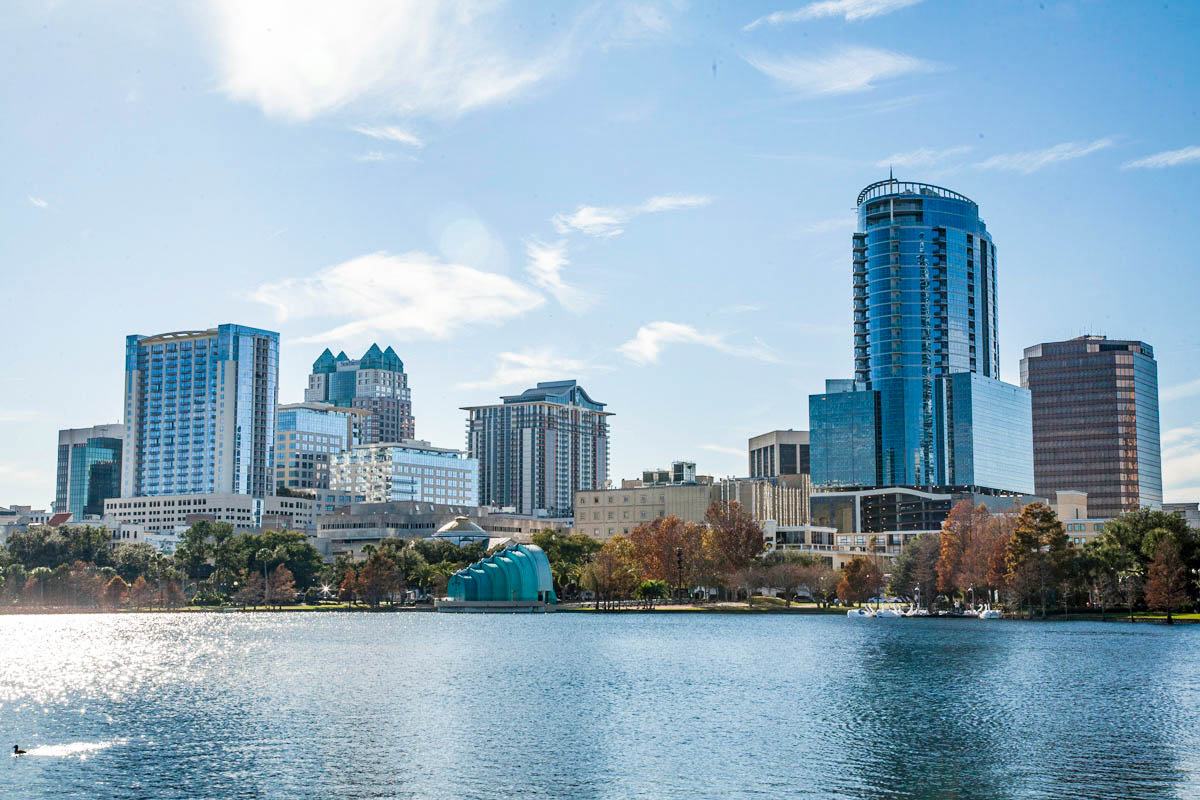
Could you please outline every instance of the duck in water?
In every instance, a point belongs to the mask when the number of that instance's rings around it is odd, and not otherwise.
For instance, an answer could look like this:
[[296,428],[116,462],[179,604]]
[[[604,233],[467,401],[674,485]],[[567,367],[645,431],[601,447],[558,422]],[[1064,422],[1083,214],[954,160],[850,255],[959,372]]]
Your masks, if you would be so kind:
[[13,756],[25,755],[28,752],[19,748],[19,746],[14,744],[13,749]]

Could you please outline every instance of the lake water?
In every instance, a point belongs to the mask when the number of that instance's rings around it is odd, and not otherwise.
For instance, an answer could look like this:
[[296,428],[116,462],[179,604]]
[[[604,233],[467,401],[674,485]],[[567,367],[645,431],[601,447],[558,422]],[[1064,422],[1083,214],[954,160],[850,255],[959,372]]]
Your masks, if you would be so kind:
[[0,798],[82,797],[111,798],[792,798],[1200,798],[1200,626],[914,620],[866,621],[807,616],[313,614],[292,614],[0,616],[0,745],[22,744],[31,755],[0,762]]

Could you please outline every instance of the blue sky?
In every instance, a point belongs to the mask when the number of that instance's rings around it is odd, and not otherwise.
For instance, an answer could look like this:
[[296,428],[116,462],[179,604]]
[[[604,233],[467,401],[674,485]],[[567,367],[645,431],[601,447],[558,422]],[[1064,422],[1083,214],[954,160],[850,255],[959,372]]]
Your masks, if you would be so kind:
[[237,322],[281,331],[280,401],[300,401],[310,364],[325,346],[357,356],[373,341],[396,347],[410,375],[418,436],[444,446],[464,446],[464,405],[484,403],[542,380],[575,377],[612,411],[612,474],[616,479],[684,457],[716,475],[744,474],[746,437],[772,428],[807,428],[807,395],[851,371],[849,248],[855,198],[861,187],[888,174],[945,185],[976,199],[998,248],[1002,377],[1016,383],[1022,347],[1089,332],[1146,340],[1159,360],[1166,499],[1200,500],[1200,347],[1194,194],[1200,182],[1200,3],[876,1],[713,3],[197,2],[185,3],[15,3],[0,20],[0,115],[4,352],[0,368],[0,502],[46,506],[53,496],[56,430],[120,420],[124,337]]

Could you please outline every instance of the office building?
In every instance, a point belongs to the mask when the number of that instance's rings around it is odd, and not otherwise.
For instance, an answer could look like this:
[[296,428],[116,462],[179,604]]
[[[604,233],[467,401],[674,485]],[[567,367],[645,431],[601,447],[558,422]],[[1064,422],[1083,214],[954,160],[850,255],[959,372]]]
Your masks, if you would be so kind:
[[803,473],[769,478],[733,478],[721,480],[717,486],[719,491],[714,497],[724,502],[738,502],[756,522],[772,521],[781,526],[807,525],[810,520],[811,483],[808,474]]
[[195,493],[186,495],[150,496],[108,499],[104,504],[104,519],[106,526],[114,522],[124,525],[135,525],[150,533],[170,533],[185,528],[198,521],[228,522],[238,531],[256,531],[265,529],[311,531],[315,529],[316,508],[314,500],[306,498],[274,496],[258,497],[236,493]]
[[1161,508],[1163,500],[1158,402],[1157,367],[1152,348],[1142,341],[1110,340],[1106,336],[1084,335],[1070,340],[1038,344],[1025,349],[1021,365],[1021,384],[1031,392],[1034,448],[1034,475],[1037,494],[1048,494],[1061,490],[1086,491],[1092,515],[1109,518],[1135,507]]
[[852,243],[854,378],[827,382],[826,394],[810,396],[810,446],[812,483],[819,487],[962,487],[999,492],[1033,492],[1028,403],[1025,390],[999,382],[996,249],[974,202],[957,192],[927,184],[890,179],[867,186],[858,196],[858,228]]
[[305,401],[363,410],[371,413],[363,422],[360,443],[367,444],[415,439],[415,422],[413,417],[410,390],[403,363],[391,347],[381,351],[377,344],[372,344],[360,360],[351,360],[342,351],[336,357],[327,349],[315,360],[305,393]]
[[58,441],[56,490],[53,508],[54,512],[70,512],[76,521],[88,516],[102,515],[104,499],[120,496],[120,484],[124,427],[119,423],[76,429],[59,430]]
[[465,456],[462,451],[435,447],[424,441],[409,440],[404,442],[361,445],[331,455],[330,490],[340,496],[351,496],[352,502],[373,503],[421,501],[446,505],[475,505],[478,497],[479,461]]
[[263,497],[274,493],[274,453],[278,374],[278,333],[225,323],[216,328],[148,336],[130,335],[126,343],[125,419],[121,477],[121,497],[131,497],[212,493]]
[[697,483],[698,479],[695,462],[683,461],[674,461],[669,469],[661,469],[643,470],[641,481],[643,486]]
[[369,412],[361,409],[343,408],[324,403],[306,403],[279,405],[277,412],[275,459],[276,465],[276,486],[291,489],[329,489],[329,466],[331,457],[360,443],[361,430]]
[[1200,503],[1194,502],[1189,503],[1163,503],[1163,511],[1170,513],[1176,513],[1183,517],[1189,528],[1200,530]]
[[554,517],[570,517],[576,492],[604,488],[608,469],[608,413],[603,404],[592,400],[575,380],[542,382],[519,395],[502,397],[501,404],[463,408],[468,412],[468,454],[479,461],[479,505],[513,507],[518,514]]
[[749,460],[749,477],[754,478],[769,478],[787,475],[808,474],[810,470],[810,439],[808,431],[797,431],[789,429],[773,431],[750,438],[748,442]]

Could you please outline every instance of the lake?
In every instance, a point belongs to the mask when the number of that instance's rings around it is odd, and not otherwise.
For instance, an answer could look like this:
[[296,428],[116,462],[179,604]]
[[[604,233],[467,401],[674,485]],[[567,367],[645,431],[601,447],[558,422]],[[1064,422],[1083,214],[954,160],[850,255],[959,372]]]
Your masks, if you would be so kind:
[[1030,623],[919,619],[858,621],[817,615],[481,615],[309,613],[189,614],[0,616],[0,745],[22,744],[31,755],[0,762],[0,797],[207,798],[669,798],[1200,798],[1200,627],[1080,622]]

